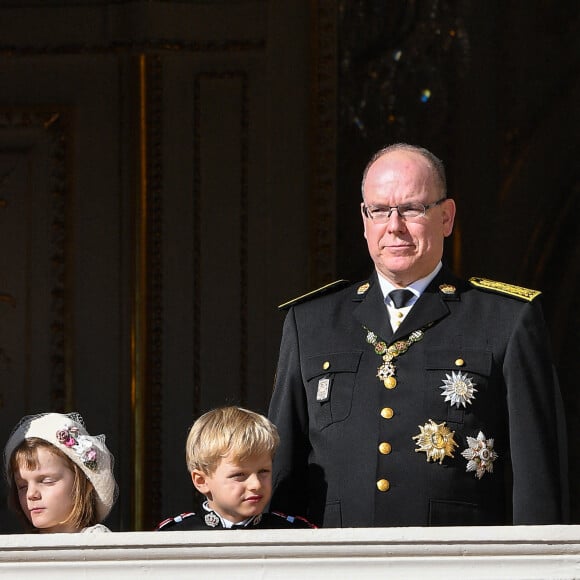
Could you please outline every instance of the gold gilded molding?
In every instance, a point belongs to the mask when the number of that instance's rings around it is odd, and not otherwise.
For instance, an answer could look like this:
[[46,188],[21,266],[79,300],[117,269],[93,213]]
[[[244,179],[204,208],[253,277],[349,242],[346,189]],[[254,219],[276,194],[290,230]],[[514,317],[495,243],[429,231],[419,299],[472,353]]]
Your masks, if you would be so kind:
[[147,245],[148,179],[147,149],[148,145],[147,134],[148,130],[147,117],[147,56],[141,53],[138,58],[138,133],[137,178],[135,197],[135,215],[133,311],[131,329],[131,406],[133,426],[133,530],[144,530],[144,520],[146,495],[145,484],[145,435],[147,367],[147,278],[148,274],[147,261],[148,256]]
[[134,86],[136,138],[134,164],[134,230],[132,322],[130,335],[131,363],[131,394],[133,482],[132,513],[134,530],[146,530],[159,520],[161,489],[161,438],[151,436],[151,425],[160,425],[162,404],[161,400],[162,362],[161,333],[163,316],[162,307],[162,200],[161,139],[160,135],[162,90],[161,77],[162,68],[160,57],[153,55],[139,54],[134,61]]
[[9,304],[13,307],[17,306],[16,305],[16,301],[14,297],[12,295],[8,294],[0,294],[0,302],[4,302]]

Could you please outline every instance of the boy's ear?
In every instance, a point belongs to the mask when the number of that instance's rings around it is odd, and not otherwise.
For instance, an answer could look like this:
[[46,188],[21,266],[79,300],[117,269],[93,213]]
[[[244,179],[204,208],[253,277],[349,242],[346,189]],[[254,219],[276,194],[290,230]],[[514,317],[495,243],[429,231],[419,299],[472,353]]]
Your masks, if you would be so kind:
[[209,489],[207,482],[207,475],[200,470],[194,469],[191,473],[192,482],[196,489],[201,493],[205,495],[208,493]]

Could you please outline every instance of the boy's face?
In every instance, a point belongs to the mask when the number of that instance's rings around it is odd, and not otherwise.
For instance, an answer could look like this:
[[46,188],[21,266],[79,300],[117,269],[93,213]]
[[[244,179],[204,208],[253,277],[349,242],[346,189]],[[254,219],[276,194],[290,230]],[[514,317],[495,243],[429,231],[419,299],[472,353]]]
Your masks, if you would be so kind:
[[207,497],[210,508],[226,519],[235,523],[240,522],[252,516],[262,513],[270,499],[272,491],[272,457],[266,453],[257,456],[253,456],[240,463],[233,461],[230,455],[225,456],[211,475],[205,474],[198,470],[192,471],[192,479],[196,488]]
[[37,465],[35,469],[28,469],[24,464],[14,471],[14,483],[17,488],[20,506],[24,514],[34,527],[42,533],[67,532],[76,532],[65,520],[70,516],[74,505],[73,496],[74,473],[68,466],[65,460],[44,447],[38,447],[37,451]]

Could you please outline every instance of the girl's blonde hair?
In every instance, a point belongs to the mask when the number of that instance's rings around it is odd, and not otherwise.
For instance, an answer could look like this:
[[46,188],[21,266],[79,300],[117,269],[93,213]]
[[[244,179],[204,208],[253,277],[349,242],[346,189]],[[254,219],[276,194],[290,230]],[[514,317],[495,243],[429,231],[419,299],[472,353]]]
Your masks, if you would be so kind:
[[190,473],[194,470],[198,470],[210,476],[217,467],[220,460],[227,455],[231,455],[234,461],[241,462],[250,457],[267,453],[273,457],[279,444],[279,437],[276,427],[264,416],[240,407],[229,406],[215,409],[204,414],[193,425],[189,433],[186,444],[186,463]]
[[74,474],[72,494],[73,500],[73,508],[65,522],[78,530],[98,524],[97,495],[93,486],[80,467],[67,456],[53,445],[40,438],[33,437],[25,439],[16,447],[10,459],[10,467],[11,475],[9,497],[9,505],[24,521],[25,525],[32,531],[36,530],[24,513],[20,504],[17,487],[14,480],[14,475],[22,465],[29,469],[38,469],[38,448],[45,448],[54,455],[64,460],[67,466]]

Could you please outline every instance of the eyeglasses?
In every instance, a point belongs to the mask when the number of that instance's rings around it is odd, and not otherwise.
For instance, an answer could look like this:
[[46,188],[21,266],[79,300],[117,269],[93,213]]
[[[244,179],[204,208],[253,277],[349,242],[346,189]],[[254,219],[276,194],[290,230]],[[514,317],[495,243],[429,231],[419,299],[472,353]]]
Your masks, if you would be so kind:
[[403,219],[414,219],[424,217],[427,210],[440,204],[449,198],[445,197],[435,202],[426,205],[421,203],[411,203],[394,206],[389,206],[385,207],[379,206],[369,206],[363,205],[363,212],[365,216],[370,219],[376,224],[386,224],[390,218],[393,211],[396,210],[399,216]]

